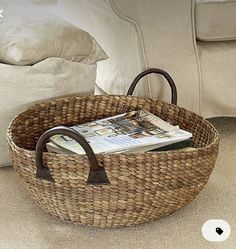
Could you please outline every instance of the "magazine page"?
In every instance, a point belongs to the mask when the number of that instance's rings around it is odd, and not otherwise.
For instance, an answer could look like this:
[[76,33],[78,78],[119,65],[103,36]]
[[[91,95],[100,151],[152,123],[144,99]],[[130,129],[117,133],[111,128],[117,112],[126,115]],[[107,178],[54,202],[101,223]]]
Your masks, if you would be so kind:
[[[134,111],[122,114],[88,123],[71,127],[73,129],[85,137],[96,154],[103,153],[125,151],[145,150],[145,147],[149,147],[153,144],[152,148],[156,148],[161,145],[183,140],[191,137],[191,133],[187,132],[169,124],[156,116],[144,110]],[[76,153],[81,154],[85,153],[81,146],[74,140],[66,136],[56,135],[50,139],[54,144]]]

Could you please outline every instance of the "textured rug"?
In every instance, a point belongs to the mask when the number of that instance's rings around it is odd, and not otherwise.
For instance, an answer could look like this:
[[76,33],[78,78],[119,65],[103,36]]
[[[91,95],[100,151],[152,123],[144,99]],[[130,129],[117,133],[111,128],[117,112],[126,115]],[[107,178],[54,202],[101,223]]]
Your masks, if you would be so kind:
[[[4,168],[0,169],[0,249],[101,249],[135,249],[193,249],[197,248],[202,249],[236,249],[236,119],[230,118],[218,118],[210,120],[219,130],[221,137],[220,150],[220,154],[215,168],[208,184],[195,200],[188,206],[182,209],[170,216],[154,222],[134,227],[118,229],[98,229],[81,226],[77,226],[63,223],[46,214],[29,199],[25,191],[19,182],[11,168]],[[210,219],[225,219],[231,226],[231,235],[229,239],[224,242],[216,243],[206,241],[201,234],[201,229],[204,222]]]

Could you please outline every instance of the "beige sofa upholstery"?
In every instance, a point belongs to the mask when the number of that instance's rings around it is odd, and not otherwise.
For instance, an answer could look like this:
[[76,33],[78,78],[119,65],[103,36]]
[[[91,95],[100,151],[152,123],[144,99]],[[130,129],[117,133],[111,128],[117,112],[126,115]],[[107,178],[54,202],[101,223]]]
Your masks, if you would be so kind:
[[202,102],[201,106],[202,114],[208,117],[219,116],[236,116],[236,72],[235,68],[236,64],[236,0],[199,0],[195,6],[195,22],[197,42],[198,56],[200,64],[200,68],[202,96]]
[[198,40],[205,41],[223,41],[236,40],[236,1],[228,0],[229,1],[201,0],[196,3],[195,17],[196,23],[196,35]]
[[[133,0],[128,1],[122,0],[113,0],[120,13],[131,18],[137,22],[143,37],[146,57],[148,67],[160,67],[170,72],[176,82],[179,94],[179,104],[206,117],[221,116],[236,116],[236,72],[235,68],[236,64],[236,42],[233,41],[236,28],[236,1],[229,0],[223,1],[204,0],[198,1],[181,0],[177,1],[167,0],[153,0],[149,1]],[[150,96],[166,99],[164,92],[168,92],[165,88],[160,91],[156,88],[154,79],[151,79],[151,86]]]
[[[150,0],[146,1],[140,0],[92,0],[88,1],[82,0],[31,0],[43,5],[49,11],[61,16],[91,33],[111,58],[98,64],[97,78],[98,92],[110,94],[125,94],[130,83],[137,73],[148,67],[158,67],[168,71],[176,82],[179,98],[178,104],[185,107],[206,117],[223,116],[236,116],[236,100],[235,96],[236,90],[236,40],[235,36],[236,24],[236,0]],[[168,101],[170,97],[168,88],[161,77],[152,76],[141,84],[136,94],[160,99]]]

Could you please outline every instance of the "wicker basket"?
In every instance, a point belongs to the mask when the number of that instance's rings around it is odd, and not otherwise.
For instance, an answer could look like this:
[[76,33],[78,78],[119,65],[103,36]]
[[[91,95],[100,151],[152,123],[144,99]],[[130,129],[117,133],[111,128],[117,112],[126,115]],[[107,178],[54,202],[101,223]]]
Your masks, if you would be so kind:
[[[176,105],[177,97],[176,89],[172,79],[165,71],[157,69],[150,69],[139,75],[132,84],[128,92],[131,96],[137,83],[144,75],[155,72],[163,75],[170,84],[172,91],[172,104],[148,98],[129,96],[105,96],[65,97],[40,103],[33,106],[19,115],[13,120],[8,129],[7,140],[15,171],[31,196],[43,210],[64,221],[101,227],[116,227],[133,225],[151,221],[170,214],[191,202],[202,189],[207,182],[213,169],[217,157],[219,144],[218,133],[212,125],[201,117]],[[179,151],[153,152],[125,154],[105,154],[95,155],[91,148],[83,137],[73,132],[68,128],[61,127],[50,129],[61,125],[70,126],[133,110],[143,108],[154,114],[193,133],[193,142],[195,149],[191,151]],[[79,142],[84,148],[88,155],[68,155],[43,152],[47,138],[58,133],[67,134]]]

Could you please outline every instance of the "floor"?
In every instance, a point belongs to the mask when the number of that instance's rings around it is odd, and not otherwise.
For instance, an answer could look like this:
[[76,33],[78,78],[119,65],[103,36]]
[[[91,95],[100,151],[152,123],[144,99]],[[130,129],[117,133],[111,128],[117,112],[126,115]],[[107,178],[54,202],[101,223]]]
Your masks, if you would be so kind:
[[[134,227],[118,229],[97,229],[88,227],[65,224],[46,214],[39,208],[34,203],[27,195],[13,172],[12,168],[4,168],[0,169],[0,249],[90,249],[94,248],[99,249],[121,249],[145,249],[163,249],[167,248],[184,249],[193,249],[197,248],[204,249],[236,249],[236,136],[236,119],[228,118],[211,120],[219,130],[221,138],[220,154],[214,171],[208,184],[192,204],[170,216],[154,222]],[[231,235],[229,239],[224,242],[216,243],[206,241],[201,234],[202,224],[209,219],[225,219],[231,226]]]

